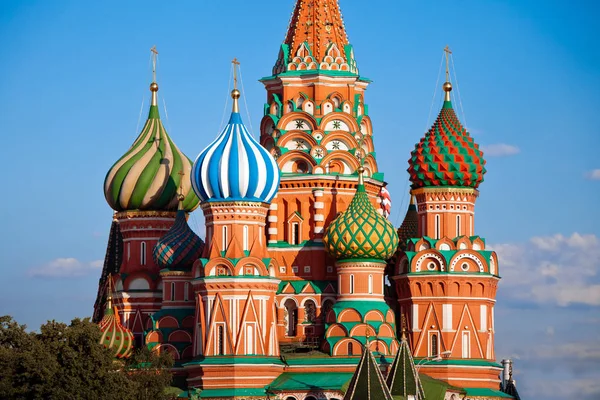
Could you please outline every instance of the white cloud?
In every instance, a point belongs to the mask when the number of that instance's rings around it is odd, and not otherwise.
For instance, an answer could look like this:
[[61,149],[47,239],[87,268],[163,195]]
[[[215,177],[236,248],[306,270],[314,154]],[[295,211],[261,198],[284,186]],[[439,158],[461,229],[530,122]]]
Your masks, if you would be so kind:
[[586,177],[591,180],[600,180],[600,169],[595,169],[586,173]]
[[562,306],[567,306],[571,304],[582,304],[594,306],[600,306],[600,277],[599,273],[600,259],[600,239],[592,234],[585,235],[574,233],[569,237],[558,234],[552,236],[534,237],[526,243],[490,245],[498,254],[500,266],[500,272],[503,277],[502,286],[512,298],[529,301],[539,304],[552,304]]
[[27,272],[30,277],[76,277],[83,276],[102,268],[103,262],[102,260],[97,260],[85,263],[80,261],[75,258],[58,258],[39,267],[31,269]]
[[500,144],[482,145],[481,148],[485,156],[498,157],[509,156],[514,155],[520,153],[520,149],[516,146],[511,145],[507,144],[499,143]]

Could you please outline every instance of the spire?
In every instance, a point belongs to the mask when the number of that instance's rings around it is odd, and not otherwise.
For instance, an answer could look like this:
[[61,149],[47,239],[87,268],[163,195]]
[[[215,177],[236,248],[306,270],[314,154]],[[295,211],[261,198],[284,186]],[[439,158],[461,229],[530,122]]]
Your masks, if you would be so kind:
[[345,71],[353,73],[358,73],[352,50],[347,35],[339,5],[337,0],[297,0],[279,58],[274,69],[274,74],[290,71],[301,70],[330,70]]
[[404,251],[406,248],[406,244],[408,239],[419,237],[418,232],[418,214],[416,205],[415,196],[411,194],[411,199],[404,219],[401,225],[398,230],[399,242],[399,249]]
[[386,384],[393,397],[408,398],[413,395],[416,400],[421,400],[425,399],[424,391],[407,342],[403,324],[403,331],[399,349],[393,362],[387,377]]
[[233,105],[232,112],[235,113],[239,113],[239,103],[238,101],[240,97],[240,92],[237,87],[237,69],[239,68],[240,62],[236,59],[238,58],[234,58],[232,61],[233,68],[234,84],[234,88],[231,93],[231,96],[233,100]]
[[[158,85],[156,81],[156,68],[158,55],[158,51],[156,50],[156,46],[153,46],[150,50],[152,54],[153,78],[152,82],[150,86],[150,89],[152,93],[151,102],[150,118],[159,118],[157,106],[158,106],[157,93],[158,89],[159,89]],[[153,115],[153,111],[155,111],[155,115]]]
[[379,367],[368,347],[365,347],[360,361],[351,380],[343,400],[393,400],[392,396],[385,382]]
[[446,61],[446,80],[444,84],[443,85],[443,89],[445,93],[445,97],[444,100],[445,102],[449,102],[451,101],[450,97],[450,93],[452,90],[452,84],[450,83],[449,64],[449,57],[452,52],[447,45],[444,49]]

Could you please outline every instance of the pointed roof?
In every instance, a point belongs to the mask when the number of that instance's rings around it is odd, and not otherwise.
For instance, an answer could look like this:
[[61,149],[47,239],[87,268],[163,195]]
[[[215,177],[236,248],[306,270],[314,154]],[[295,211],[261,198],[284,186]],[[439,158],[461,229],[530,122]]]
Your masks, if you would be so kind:
[[94,307],[93,322],[98,323],[102,318],[104,311],[104,306],[106,299],[105,287],[106,287],[108,277],[119,272],[123,256],[123,238],[120,229],[120,225],[116,218],[114,218],[110,229],[108,242],[101,276],[99,280],[99,286],[97,296]]
[[414,364],[414,361],[407,342],[403,334],[399,349],[388,374],[386,383],[390,391],[393,396],[402,396],[407,399],[409,395],[416,396],[419,392],[418,399],[425,399],[424,391]]
[[507,394],[514,397],[514,399],[519,400],[520,400],[520,396],[518,393],[514,380],[510,379],[506,385],[506,386],[502,391]]
[[351,380],[343,400],[393,400],[392,396],[386,384],[376,361],[368,347],[365,347],[360,361]]
[[273,70],[274,75],[290,71],[305,70],[325,70],[349,72],[354,74],[358,73],[352,49],[349,43],[340,8],[337,0],[297,0],[290,22],[287,33],[276,64]]
[[404,250],[406,249],[406,243],[408,239],[418,237],[418,214],[414,195],[411,195],[411,200],[404,219],[398,231],[399,241],[399,249]]

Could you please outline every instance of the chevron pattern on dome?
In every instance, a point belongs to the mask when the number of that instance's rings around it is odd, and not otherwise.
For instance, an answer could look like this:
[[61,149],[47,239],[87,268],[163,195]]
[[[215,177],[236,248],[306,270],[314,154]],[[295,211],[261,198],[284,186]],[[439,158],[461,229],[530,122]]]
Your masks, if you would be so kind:
[[125,327],[120,322],[120,318],[114,308],[110,306],[110,300],[109,305],[105,311],[104,316],[99,325],[102,334],[100,342],[106,348],[110,349],[113,353],[114,357],[119,358],[126,358],[130,356],[133,350],[134,344],[134,337],[131,331]]
[[398,245],[398,236],[392,224],[376,211],[369,199],[363,185],[359,184],[355,195],[347,210],[338,216],[328,227],[323,239],[326,249],[331,256],[338,260],[355,259],[372,259],[387,260],[393,255]]
[[486,170],[482,151],[459,121],[453,109],[450,101],[445,101],[442,109],[431,129],[425,135],[415,147],[411,154],[408,170],[413,189],[425,187],[466,187],[477,188],[483,181]]
[[162,268],[171,268],[184,269],[190,267],[201,255],[203,249],[204,243],[191,229],[187,223],[185,211],[181,210],[177,212],[175,221],[170,230],[162,237],[158,241],[153,250],[153,258],[156,264]]

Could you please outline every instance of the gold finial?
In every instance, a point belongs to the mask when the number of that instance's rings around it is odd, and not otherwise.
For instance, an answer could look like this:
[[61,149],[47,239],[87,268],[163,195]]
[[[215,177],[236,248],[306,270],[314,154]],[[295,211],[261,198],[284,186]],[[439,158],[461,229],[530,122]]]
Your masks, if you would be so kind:
[[157,106],[158,104],[157,97],[158,85],[156,82],[156,67],[157,63],[158,51],[156,50],[156,46],[153,46],[150,50],[152,54],[153,74],[153,80],[150,86],[150,89],[152,93],[152,98],[151,105],[153,106]]
[[452,52],[449,47],[448,44],[444,49],[446,61],[446,81],[443,85],[443,89],[445,93],[445,101],[450,101],[450,91],[452,90],[452,86],[450,82],[449,67],[449,57]]
[[370,326],[367,326],[365,335],[366,339],[366,347],[368,350],[369,346],[371,328]]
[[233,110],[231,110],[235,113],[239,113],[239,103],[238,101],[240,97],[240,92],[237,88],[237,68],[239,67],[240,63],[237,59],[237,58],[232,59],[233,68],[234,84],[234,88],[231,93],[231,96],[233,100]]
[[183,171],[181,171],[177,173],[181,176],[180,181],[179,187],[178,202],[178,210],[183,210],[183,202],[185,198],[185,197],[183,194],[183,190],[182,185],[183,187],[183,182],[185,174]]
[[405,315],[402,315],[401,318],[401,326],[402,334],[401,339],[402,341],[406,341],[407,340],[406,331],[406,320]]
[[365,170],[365,169],[362,165],[357,169],[358,175],[358,184],[360,185],[364,185],[364,178],[363,174]]

